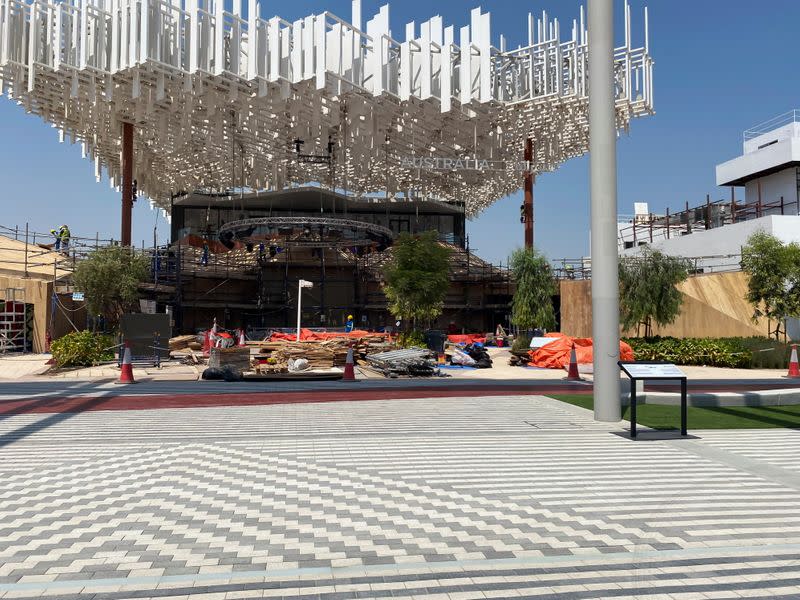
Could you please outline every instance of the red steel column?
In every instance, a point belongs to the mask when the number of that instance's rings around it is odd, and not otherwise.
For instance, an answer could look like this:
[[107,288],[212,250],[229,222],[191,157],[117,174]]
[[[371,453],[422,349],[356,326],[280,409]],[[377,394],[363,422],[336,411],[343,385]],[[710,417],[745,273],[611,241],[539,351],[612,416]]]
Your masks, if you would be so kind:
[[525,142],[524,159],[529,164],[529,169],[525,171],[524,180],[524,209],[523,209],[525,240],[525,248],[533,248],[534,244],[534,223],[533,200],[533,175],[531,170],[533,157],[533,148],[532,141],[529,137]]
[[121,225],[121,246],[131,246],[132,215],[133,197],[133,123],[123,123],[122,138],[122,202]]

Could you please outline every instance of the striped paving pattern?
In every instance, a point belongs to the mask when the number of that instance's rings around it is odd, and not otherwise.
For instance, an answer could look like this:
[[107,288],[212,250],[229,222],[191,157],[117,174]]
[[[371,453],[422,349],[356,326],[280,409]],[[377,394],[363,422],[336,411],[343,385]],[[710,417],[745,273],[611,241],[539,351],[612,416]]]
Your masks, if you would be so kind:
[[700,432],[697,440],[631,441],[615,433],[623,429],[595,423],[588,411],[542,397],[506,396],[189,409],[15,415],[0,419],[0,593],[2,597],[81,596],[110,600],[138,597],[175,598],[207,593],[207,599],[272,597],[328,599],[376,597],[502,598],[511,597],[617,598],[800,597],[800,492],[780,479],[796,474],[768,452],[769,478],[736,466],[736,450],[743,447],[749,467],[759,460],[758,435],[767,447],[800,445],[800,431]]

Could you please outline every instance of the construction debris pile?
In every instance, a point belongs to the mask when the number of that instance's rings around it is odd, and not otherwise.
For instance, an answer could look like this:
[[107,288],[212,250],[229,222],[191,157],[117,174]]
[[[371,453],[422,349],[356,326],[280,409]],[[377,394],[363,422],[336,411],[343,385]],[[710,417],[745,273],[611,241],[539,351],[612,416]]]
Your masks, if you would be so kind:
[[410,376],[432,376],[436,374],[437,370],[435,366],[435,354],[428,350],[417,348],[410,348],[378,353],[366,356],[366,361],[371,368],[387,377]]
[[253,370],[258,373],[276,373],[289,371],[289,360],[304,359],[308,361],[308,369],[319,369],[344,368],[348,350],[352,343],[355,363],[363,365],[368,354],[383,352],[395,348],[394,343],[386,336],[378,334],[367,334],[361,337],[345,336],[338,336],[319,341],[289,341],[273,334],[268,340],[259,342],[247,342],[247,346],[258,350],[252,361]]

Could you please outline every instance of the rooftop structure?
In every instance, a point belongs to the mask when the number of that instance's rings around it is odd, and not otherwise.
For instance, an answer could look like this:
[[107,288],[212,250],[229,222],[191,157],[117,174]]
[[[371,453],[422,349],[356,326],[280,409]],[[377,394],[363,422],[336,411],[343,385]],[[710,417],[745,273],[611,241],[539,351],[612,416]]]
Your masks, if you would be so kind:
[[[717,184],[730,186],[731,198],[712,201],[709,194],[703,204],[692,206],[687,202],[675,211],[666,210],[664,214],[652,214],[645,203],[635,203],[635,216],[620,218],[618,224],[618,241],[620,254],[634,255],[640,246],[652,245],[667,253],[694,259],[695,270],[700,272],[736,270],[740,269],[741,247],[755,231],[767,231],[785,242],[800,242],[800,111],[794,110],[774,118],[744,132],[743,155],[716,166]],[[745,186],[745,201],[736,200],[736,186]]]
[[[98,177],[107,172],[114,187],[123,180],[123,124],[132,125],[132,169],[138,189],[162,209],[169,210],[171,194],[202,188],[279,189],[314,181],[358,195],[376,194],[464,201],[468,217],[522,187],[522,172],[541,173],[588,151],[588,36],[583,11],[571,24],[527,14],[527,45],[508,50],[502,35],[496,47],[489,14],[474,8],[469,24],[457,31],[438,15],[418,25],[407,23],[402,41],[391,32],[388,4],[362,26],[361,0],[354,0],[350,23],[326,11],[290,22],[277,17],[262,19],[256,0],[77,0],[49,3],[36,0],[0,0],[0,91],[57,128],[62,139],[80,142]],[[624,5],[624,41],[614,52],[616,127],[625,130],[632,118],[652,113],[652,60],[649,54],[646,8],[640,46],[633,43],[631,9]],[[520,165],[528,138],[534,149],[529,163]]]
[[797,214],[798,193],[800,188],[800,110],[792,110],[744,132],[743,155],[716,166],[717,184],[723,186],[745,186],[746,203],[750,205],[762,205],[766,203],[776,205],[768,214],[785,214],[777,212],[777,203],[782,199],[783,203],[793,205],[794,209],[791,214]]

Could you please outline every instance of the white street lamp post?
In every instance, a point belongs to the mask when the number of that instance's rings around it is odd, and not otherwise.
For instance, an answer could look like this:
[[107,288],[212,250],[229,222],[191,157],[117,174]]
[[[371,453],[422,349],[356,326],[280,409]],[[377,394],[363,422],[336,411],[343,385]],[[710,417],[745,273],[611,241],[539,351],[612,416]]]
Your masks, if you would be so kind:
[[300,278],[298,287],[297,310],[297,328],[296,341],[300,342],[301,332],[301,302],[302,296],[301,296],[303,288],[313,288],[313,283]]

